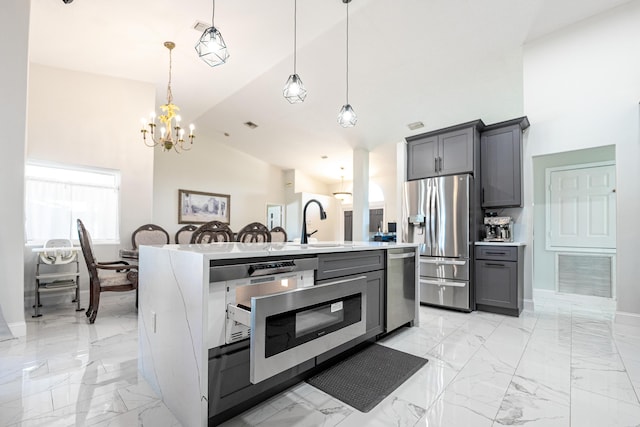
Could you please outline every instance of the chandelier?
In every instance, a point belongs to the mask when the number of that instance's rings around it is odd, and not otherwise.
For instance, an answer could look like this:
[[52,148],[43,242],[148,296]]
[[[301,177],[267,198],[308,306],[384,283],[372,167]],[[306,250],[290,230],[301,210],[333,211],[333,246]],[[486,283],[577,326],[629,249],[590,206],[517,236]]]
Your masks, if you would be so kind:
[[[143,117],[142,122],[143,126],[141,131],[145,145],[149,147],[154,147],[161,144],[163,151],[169,151],[173,149],[178,152],[190,150],[195,137],[193,124],[189,124],[189,136],[188,134],[189,145],[186,145],[184,138],[185,130],[180,126],[181,118],[177,113],[180,109],[173,102],[171,87],[172,58],[171,53],[175,47],[175,43],[168,41],[163,44],[169,51],[169,77],[167,89],[167,100],[166,104],[160,106],[162,113],[158,118],[162,125],[159,136],[157,135],[155,122],[156,116],[152,111],[148,124]],[[149,133],[149,138],[146,137]]]

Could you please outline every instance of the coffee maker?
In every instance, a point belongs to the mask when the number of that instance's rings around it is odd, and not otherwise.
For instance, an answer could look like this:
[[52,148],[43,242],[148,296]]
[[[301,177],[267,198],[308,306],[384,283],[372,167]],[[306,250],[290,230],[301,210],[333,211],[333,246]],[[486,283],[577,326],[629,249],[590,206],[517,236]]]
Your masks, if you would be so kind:
[[513,242],[513,222],[511,217],[507,216],[497,216],[497,213],[493,212],[487,212],[484,217],[485,235],[484,241],[495,242]]

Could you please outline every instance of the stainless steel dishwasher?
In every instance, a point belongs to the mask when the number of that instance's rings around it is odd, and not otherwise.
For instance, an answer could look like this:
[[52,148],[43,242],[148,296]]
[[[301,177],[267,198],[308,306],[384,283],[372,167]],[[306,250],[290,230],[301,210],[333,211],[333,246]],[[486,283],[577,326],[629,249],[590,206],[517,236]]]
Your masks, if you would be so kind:
[[386,328],[385,332],[390,332],[399,327],[408,323],[413,323],[415,316],[416,292],[416,266],[415,261],[416,255],[415,248],[399,248],[387,250],[387,263],[386,267],[387,275],[386,300]]

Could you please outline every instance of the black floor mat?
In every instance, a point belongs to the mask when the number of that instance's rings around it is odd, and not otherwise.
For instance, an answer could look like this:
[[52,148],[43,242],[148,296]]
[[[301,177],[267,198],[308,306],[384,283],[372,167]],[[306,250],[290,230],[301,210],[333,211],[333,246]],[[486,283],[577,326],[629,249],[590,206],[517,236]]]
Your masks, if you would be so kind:
[[307,379],[308,383],[362,412],[368,412],[422,367],[429,360],[376,344],[374,344],[331,367]]

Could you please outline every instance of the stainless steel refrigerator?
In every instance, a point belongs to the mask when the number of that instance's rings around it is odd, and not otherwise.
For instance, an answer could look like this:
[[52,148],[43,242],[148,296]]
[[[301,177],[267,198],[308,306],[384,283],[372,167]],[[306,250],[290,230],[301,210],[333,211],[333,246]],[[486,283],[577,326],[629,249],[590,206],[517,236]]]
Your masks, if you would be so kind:
[[471,269],[470,257],[471,251],[471,192],[474,187],[472,175],[467,174],[429,178],[406,182],[403,194],[403,205],[402,238],[404,242],[420,243],[420,302],[468,311],[473,309],[470,281]]

